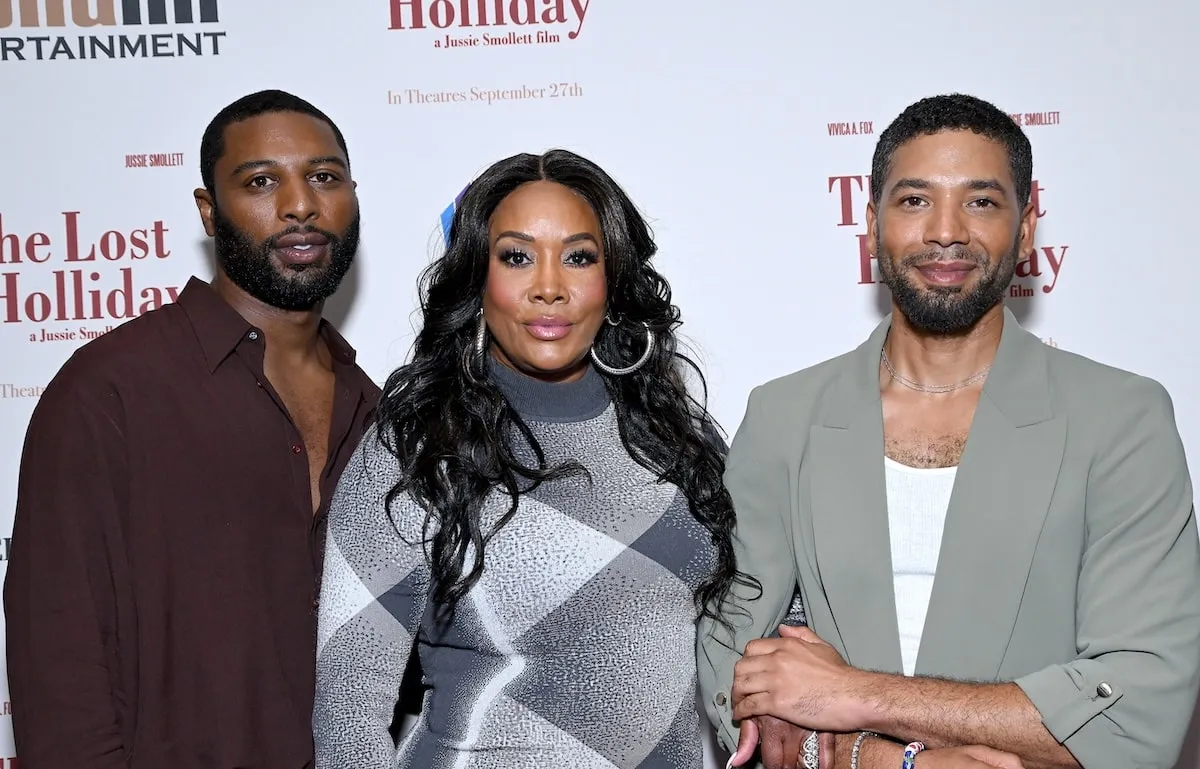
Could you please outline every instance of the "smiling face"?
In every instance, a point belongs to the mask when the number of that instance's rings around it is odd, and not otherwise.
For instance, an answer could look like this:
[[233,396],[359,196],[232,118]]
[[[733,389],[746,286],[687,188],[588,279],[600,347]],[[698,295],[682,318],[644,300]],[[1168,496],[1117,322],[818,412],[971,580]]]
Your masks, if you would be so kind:
[[539,180],[520,186],[499,204],[490,219],[488,272],[483,301],[483,314],[492,337],[491,354],[500,362],[527,375],[549,381],[572,381],[584,376],[588,353],[606,314],[607,286],[603,240],[598,217],[584,198],[563,185]]
[[352,264],[359,241],[359,207],[347,160],[328,123],[296,111],[264,114],[228,125],[223,134],[223,151],[214,168],[214,191],[197,190],[196,199],[207,234],[214,237],[218,266],[225,277],[244,292],[271,307],[292,311],[310,310],[335,292]]
[[1013,277],[1018,259],[1033,248],[1036,213],[1032,206],[1018,202],[1009,159],[1004,146],[970,131],[953,130],[916,137],[896,149],[887,179],[883,179],[879,206],[869,205],[867,215],[868,232],[883,282],[890,288],[894,304],[916,330],[947,336],[968,331],[988,312],[998,307]]

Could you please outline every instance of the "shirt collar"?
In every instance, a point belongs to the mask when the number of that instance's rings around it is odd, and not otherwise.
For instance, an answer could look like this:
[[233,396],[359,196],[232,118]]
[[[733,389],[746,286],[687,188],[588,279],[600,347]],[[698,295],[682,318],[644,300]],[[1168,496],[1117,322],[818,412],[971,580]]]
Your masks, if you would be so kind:
[[[195,277],[191,277],[175,301],[185,312],[195,332],[207,365],[209,373],[213,373],[244,339],[251,339],[251,335],[264,333],[250,323],[222,298],[211,285]],[[335,363],[353,366],[356,360],[356,352],[330,322],[322,318],[318,332],[326,343]]]

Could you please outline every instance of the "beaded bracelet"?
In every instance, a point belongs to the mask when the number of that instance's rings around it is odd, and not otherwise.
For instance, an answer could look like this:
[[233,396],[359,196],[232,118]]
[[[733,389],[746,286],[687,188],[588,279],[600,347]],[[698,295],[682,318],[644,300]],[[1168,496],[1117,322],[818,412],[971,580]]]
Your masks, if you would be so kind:
[[905,749],[902,765],[902,769],[915,769],[915,760],[918,753],[925,750],[925,745],[921,742],[915,741],[907,745]]

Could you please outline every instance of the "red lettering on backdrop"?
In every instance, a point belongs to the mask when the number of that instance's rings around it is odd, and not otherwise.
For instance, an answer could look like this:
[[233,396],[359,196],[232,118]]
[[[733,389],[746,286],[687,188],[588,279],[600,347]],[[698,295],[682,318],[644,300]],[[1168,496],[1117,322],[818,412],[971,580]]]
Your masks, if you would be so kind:
[[390,0],[390,30],[425,29],[431,26],[441,30],[455,25],[461,28],[503,26],[510,24],[517,26],[575,23],[575,29],[567,33],[569,39],[576,39],[579,35],[590,5],[590,0],[541,0],[547,6],[538,15],[537,0],[443,0]]
[[[870,176],[856,175],[828,176],[828,191],[837,195],[840,215],[837,227],[858,226],[854,211],[864,210],[871,193]],[[860,285],[874,284],[874,257],[871,252],[867,234],[863,233],[856,236],[859,248]]]
[[[859,192],[867,191],[869,195],[869,176],[834,176],[829,178],[829,191],[833,192],[836,183],[838,190],[838,195],[840,202],[841,219],[838,226],[855,226],[854,213],[856,208],[852,185],[856,186]],[[864,188],[864,178],[866,182]]]
[[16,234],[6,232],[4,227],[3,216],[0,213],[0,264],[18,264],[25,260],[35,263],[43,263],[50,258],[50,254],[42,254],[37,250],[50,244],[50,239],[45,233],[35,232],[23,240]]
[[1040,207],[1040,193],[1044,191],[1037,180],[1033,180],[1031,188],[1030,201],[1039,219],[1045,216],[1047,212]]
[[[1046,294],[1051,293],[1056,286],[1069,246],[1037,246],[1023,259],[1018,263],[1015,272],[1015,277],[1020,279],[1041,278],[1048,273],[1049,280],[1041,285],[1041,291]],[[1041,207],[1041,193],[1046,190],[1035,179],[1031,186],[1030,203],[1039,219],[1046,217],[1047,211]]]
[[67,254],[66,262],[96,261],[97,246],[103,258],[109,261],[119,261],[127,257],[134,260],[146,259],[150,254],[147,238],[151,237],[148,232],[153,232],[154,254],[155,258],[164,259],[170,256],[170,251],[165,250],[165,234],[168,230],[164,226],[162,221],[156,221],[149,229],[135,229],[129,232],[128,237],[120,231],[112,230],[105,232],[100,238],[98,244],[93,244],[86,255],[80,256],[78,219],[80,212],[64,212]]
[[1015,278],[1041,278],[1047,270],[1050,275],[1049,281],[1041,286],[1042,292],[1048,294],[1054,290],[1069,246],[1036,246],[1027,257],[1018,262],[1015,272]]
[[[525,0],[525,2],[517,2],[514,0],[510,5],[511,19],[514,24],[521,25],[535,24],[539,21],[534,4],[534,0]],[[522,9],[525,13],[522,17]]]
[[[142,286],[135,279],[137,263],[170,258],[171,252],[166,241],[169,230],[161,219],[142,227],[110,229],[90,238],[83,228],[85,217],[78,211],[64,211],[60,249],[47,233],[35,232],[25,237],[3,229],[8,225],[0,213],[0,264],[19,268],[0,273],[0,322],[7,324],[29,322],[33,323],[132,318],[176,300],[180,289],[176,287]],[[43,281],[34,281],[29,266],[49,263],[53,259],[79,268],[49,270],[52,287],[46,288]],[[113,285],[113,272],[97,267],[101,263],[126,263],[116,273],[117,285]],[[42,284],[39,291],[28,285],[35,282]],[[31,333],[31,341],[40,341]]]

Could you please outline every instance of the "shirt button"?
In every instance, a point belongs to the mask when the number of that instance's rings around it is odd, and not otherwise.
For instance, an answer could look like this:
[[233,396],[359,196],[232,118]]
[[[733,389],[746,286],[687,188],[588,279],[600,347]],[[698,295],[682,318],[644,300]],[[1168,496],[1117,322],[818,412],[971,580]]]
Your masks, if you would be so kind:
[[1102,682],[1096,687],[1096,692],[1100,697],[1105,698],[1111,697],[1113,693],[1112,687],[1106,682]]
[[727,703],[727,697],[726,693],[722,692],[717,692],[714,696],[714,703],[720,707],[724,707]]
[[258,340],[260,334],[256,331],[251,331],[247,336],[248,340],[254,341]]
[[297,444],[292,446],[292,452],[295,454],[300,454],[303,450],[301,446]]

